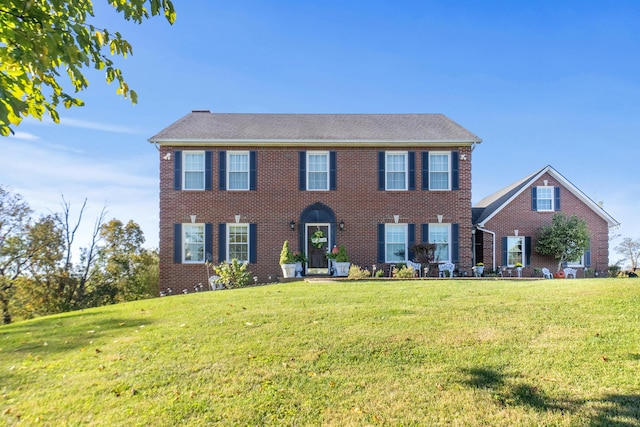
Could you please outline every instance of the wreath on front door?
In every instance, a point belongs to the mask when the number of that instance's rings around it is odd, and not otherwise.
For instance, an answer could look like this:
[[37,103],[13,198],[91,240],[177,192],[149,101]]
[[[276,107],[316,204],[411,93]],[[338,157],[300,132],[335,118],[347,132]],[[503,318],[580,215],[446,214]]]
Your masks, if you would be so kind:
[[319,229],[313,233],[313,234],[311,238],[311,243],[312,243],[314,247],[319,249],[323,247],[324,243],[326,243],[327,239],[323,231]]

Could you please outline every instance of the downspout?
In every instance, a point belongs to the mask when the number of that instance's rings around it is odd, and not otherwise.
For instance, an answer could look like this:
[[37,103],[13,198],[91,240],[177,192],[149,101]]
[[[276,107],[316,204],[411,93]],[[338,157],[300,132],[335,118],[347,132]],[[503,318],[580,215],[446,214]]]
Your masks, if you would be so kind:
[[482,227],[478,225],[476,225],[476,229],[490,234],[492,235],[492,268],[494,272],[496,268],[496,233],[493,231],[491,231]]

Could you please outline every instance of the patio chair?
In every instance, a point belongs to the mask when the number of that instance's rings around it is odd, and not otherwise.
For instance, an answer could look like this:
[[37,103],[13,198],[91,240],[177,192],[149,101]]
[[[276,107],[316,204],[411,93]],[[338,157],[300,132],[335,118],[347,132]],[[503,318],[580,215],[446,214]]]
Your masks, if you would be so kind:
[[421,264],[419,263],[414,262],[410,261],[406,261],[406,265],[414,270],[418,277],[421,277]]
[[454,271],[455,267],[455,264],[448,262],[447,263],[439,264],[438,269],[439,267],[439,277],[446,277],[445,272],[446,271],[448,271],[448,277],[452,278],[453,276]]
[[568,268],[564,268],[565,278],[569,278],[570,275],[572,275],[575,280],[576,276],[577,270],[573,268],[567,267]]
[[543,276],[546,279],[552,279],[553,277],[549,269],[545,267],[541,269]]

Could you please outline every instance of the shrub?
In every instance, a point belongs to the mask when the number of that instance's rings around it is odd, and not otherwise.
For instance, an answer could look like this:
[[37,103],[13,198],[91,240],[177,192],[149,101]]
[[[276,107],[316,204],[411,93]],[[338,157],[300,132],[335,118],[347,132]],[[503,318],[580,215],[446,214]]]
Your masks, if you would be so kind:
[[288,240],[285,240],[281,251],[279,263],[282,264],[291,264],[295,263],[293,255],[291,251],[290,252],[289,244]]
[[248,263],[241,263],[236,259],[232,259],[231,263],[223,262],[218,265],[213,267],[214,272],[219,278],[219,282],[223,284],[228,289],[245,287],[250,283],[251,275],[250,271],[248,271]]
[[402,263],[402,267],[398,269],[398,267],[394,267],[393,272],[393,277],[402,278],[411,278],[415,277],[415,274],[414,269],[403,264]]
[[351,265],[349,269],[348,275],[348,279],[354,280],[358,280],[367,278],[371,275],[369,271],[362,268],[356,265]]
[[336,263],[337,262],[349,262],[349,258],[347,254],[346,249],[344,245],[340,245],[338,252],[335,258]]
[[376,271],[375,276],[378,277],[384,277],[384,270],[382,269],[380,269]]

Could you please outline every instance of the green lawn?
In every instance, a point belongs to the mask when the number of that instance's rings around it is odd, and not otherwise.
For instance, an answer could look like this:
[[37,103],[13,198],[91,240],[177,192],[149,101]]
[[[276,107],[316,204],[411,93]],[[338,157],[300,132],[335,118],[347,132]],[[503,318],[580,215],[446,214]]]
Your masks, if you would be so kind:
[[437,280],[421,281],[303,282],[167,297],[64,314],[0,327],[0,424],[24,426],[320,426],[413,426],[640,426],[640,279],[582,279],[543,281]]

